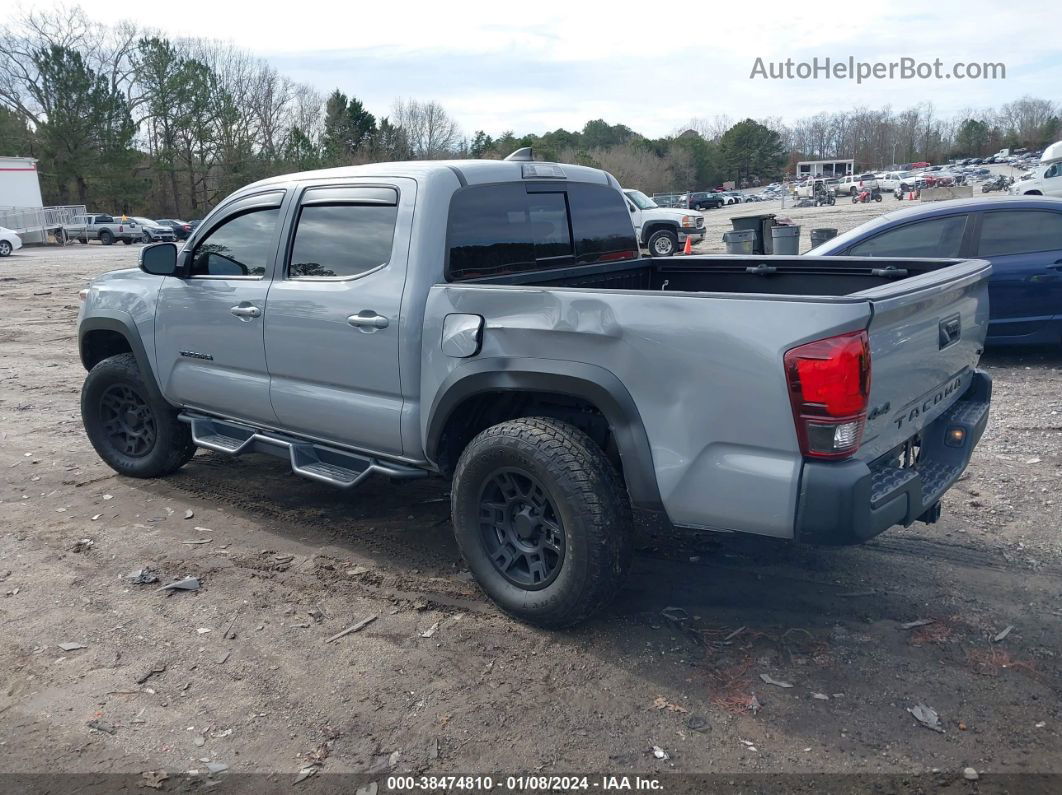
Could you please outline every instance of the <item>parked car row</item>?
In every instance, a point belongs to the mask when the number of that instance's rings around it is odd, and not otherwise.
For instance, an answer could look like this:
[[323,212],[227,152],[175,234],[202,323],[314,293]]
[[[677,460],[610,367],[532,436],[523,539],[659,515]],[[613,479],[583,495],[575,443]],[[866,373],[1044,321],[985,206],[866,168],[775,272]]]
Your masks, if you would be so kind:
[[144,217],[121,215],[117,217],[109,214],[87,214],[75,216],[72,222],[61,227],[58,233],[63,240],[76,240],[84,245],[93,240],[98,240],[104,245],[110,245],[119,241],[127,245],[136,242],[150,243],[165,242],[187,239],[199,221],[187,222],[175,219],[154,220]]
[[734,190],[697,191],[682,193],[671,193],[653,194],[652,200],[658,207],[669,208],[707,210],[732,205],[762,200],[760,197]]

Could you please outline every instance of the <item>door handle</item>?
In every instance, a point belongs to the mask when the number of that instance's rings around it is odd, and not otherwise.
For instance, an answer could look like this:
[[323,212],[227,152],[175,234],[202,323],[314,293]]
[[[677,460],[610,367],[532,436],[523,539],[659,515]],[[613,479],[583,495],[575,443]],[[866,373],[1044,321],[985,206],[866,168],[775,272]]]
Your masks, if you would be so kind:
[[230,308],[230,313],[242,319],[247,319],[260,317],[262,313],[262,310],[256,306],[250,305],[238,305]]
[[389,327],[389,319],[370,310],[364,310],[356,315],[348,316],[347,321],[352,326],[364,329],[383,329]]

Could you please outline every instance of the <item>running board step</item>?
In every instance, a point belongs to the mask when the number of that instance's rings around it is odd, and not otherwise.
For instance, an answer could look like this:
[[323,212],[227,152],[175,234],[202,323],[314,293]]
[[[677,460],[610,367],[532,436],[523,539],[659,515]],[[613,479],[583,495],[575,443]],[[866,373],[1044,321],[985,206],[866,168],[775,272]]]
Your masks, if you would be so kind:
[[375,473],[398,479],[410,479],[424,477],[428,474],[425,470],[403,464],[380,460],[367,455],[339,449],[269,431],[261,430],[235,422],[182,412],[178,419],[189,424],[194,443],[198,446],[220,452],[236,455],[253,452],[263,453],[288,459],[295,474],[341,488],[353,488]]

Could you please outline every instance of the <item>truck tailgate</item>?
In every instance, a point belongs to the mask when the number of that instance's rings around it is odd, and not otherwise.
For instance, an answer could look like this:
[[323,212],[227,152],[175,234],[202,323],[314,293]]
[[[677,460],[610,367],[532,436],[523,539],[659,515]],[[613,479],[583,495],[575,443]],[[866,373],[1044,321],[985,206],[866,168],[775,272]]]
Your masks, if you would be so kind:
[[871,352],[872,372],[868,416],[863,442],[856,458],[867,461],[880,457],[917,434],[923,427],[946,411],[965,392],[984,344],[988,322],[988,278],[992,265],[982,260],[967,260],[955,265],[862,292],[871,302],[872,314],[868,329]]

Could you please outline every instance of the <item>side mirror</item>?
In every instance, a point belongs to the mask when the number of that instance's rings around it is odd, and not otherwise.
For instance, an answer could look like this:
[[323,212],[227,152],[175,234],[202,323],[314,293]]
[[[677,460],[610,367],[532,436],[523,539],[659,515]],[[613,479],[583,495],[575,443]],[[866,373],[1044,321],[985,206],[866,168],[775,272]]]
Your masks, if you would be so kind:
[[160,243],[147,246],[141,250],[139,258],[139,267],[146,273],[161,276],[175,276],[177,272],[177,246],[173,243]]

